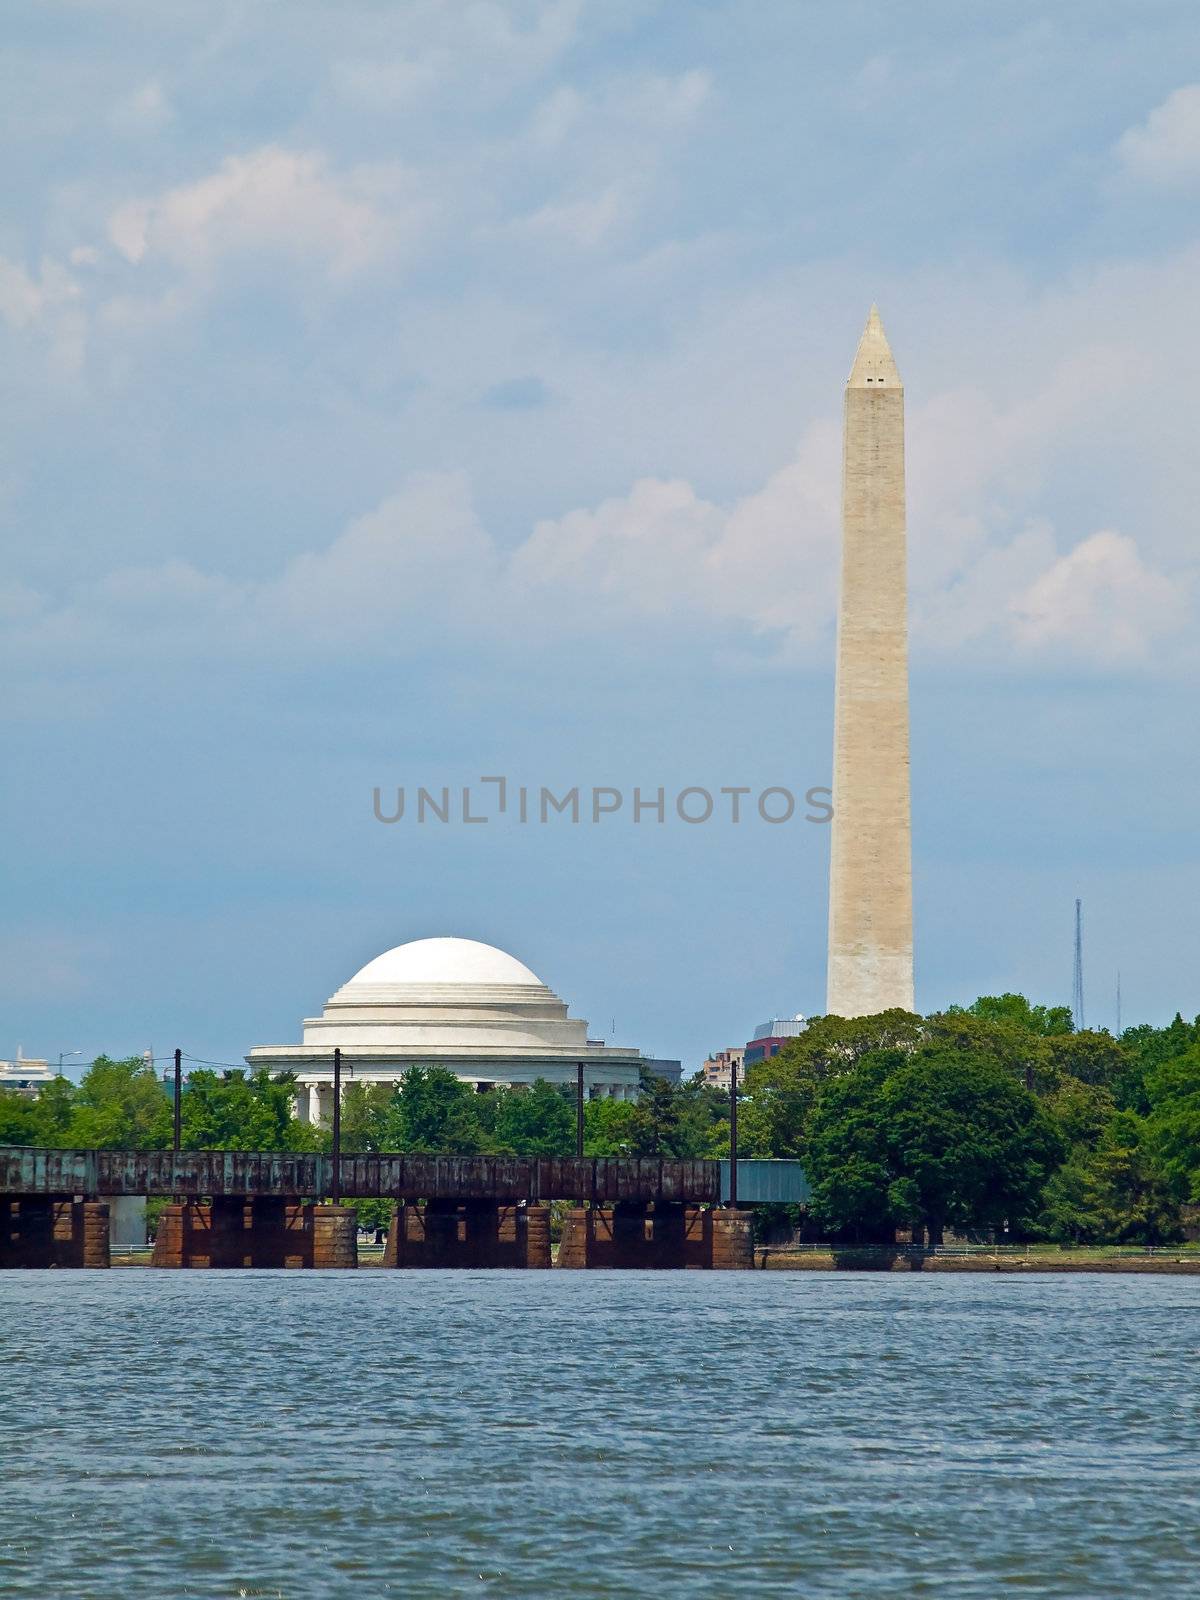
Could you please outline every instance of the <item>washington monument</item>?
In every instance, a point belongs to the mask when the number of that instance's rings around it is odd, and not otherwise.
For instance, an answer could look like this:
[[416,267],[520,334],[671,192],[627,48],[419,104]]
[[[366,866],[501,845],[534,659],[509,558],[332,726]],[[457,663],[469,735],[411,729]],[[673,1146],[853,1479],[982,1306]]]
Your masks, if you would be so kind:
[[872,306],[845,389],[843,453],[842,554],[836,677],[827,992],[826,1013],[851,1018],[898,1007],[911,1011],[914,1002],[910,799],[903,387],[876,308]]

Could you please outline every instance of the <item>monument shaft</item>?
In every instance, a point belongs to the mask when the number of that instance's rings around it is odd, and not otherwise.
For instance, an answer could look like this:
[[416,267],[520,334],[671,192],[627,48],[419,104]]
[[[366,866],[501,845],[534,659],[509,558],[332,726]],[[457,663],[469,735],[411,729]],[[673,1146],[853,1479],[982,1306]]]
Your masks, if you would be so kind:
[[836,675],[827,994],[826,1013],[850,1017],[869,1015],[894,1007],[913,1008],[913,972],[903,388],[877,313],[873,306],[845,391],[843,475],[843,539]]

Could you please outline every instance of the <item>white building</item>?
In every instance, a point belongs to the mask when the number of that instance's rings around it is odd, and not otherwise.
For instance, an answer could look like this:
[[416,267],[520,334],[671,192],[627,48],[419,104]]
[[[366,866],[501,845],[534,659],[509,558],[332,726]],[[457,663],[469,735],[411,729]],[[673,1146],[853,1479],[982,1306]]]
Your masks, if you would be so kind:
[[30,1098],[34,1097],[53,1080],[54,1076],[47,1061],[43,1059],[25,1058],[19,1046],[15,1060],[0,1060],[0,1088],[20,1093]]
[[642,1058],[640,1050],[587,1039],[587,1023],[569,1016],[567,1005],[517,959],[489,945],[459,938],[431,938],[400,945],[369,962],[328,1000],[320,1017],[304,1019],[300,1045],[254,1047],[245,1058],[252,1069],[295,1072],[298,1082],[298,1114],[303,1120],[329,1122],[332,1100],[333,1050],[341,1048],[343,1083],[394,1084],[413,1066],[441,1066],[480,1089],[545,1081],[575,1085],[579,1062],[584,1066],[585,1092],[592,1098],[636,1099]]

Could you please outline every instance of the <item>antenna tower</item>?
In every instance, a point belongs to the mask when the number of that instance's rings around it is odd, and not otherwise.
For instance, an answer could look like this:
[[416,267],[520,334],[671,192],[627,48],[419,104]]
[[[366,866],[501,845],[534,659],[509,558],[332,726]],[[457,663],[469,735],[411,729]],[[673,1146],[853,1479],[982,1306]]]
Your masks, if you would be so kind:
[[1082,943],[1082,922],[1081,899],[1076,897],[1075,906],[1074,975],[1072,1008],[1076,1030],[1081,1031],[1085,1028],[1083,984]]

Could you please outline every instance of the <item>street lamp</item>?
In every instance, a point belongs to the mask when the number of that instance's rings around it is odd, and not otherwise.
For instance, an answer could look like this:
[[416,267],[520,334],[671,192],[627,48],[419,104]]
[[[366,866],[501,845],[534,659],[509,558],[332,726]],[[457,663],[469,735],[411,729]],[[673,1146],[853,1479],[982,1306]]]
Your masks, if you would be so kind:
[[63,1075],[63,1063],[64,1059],[80,1055],[84,1052],[80,1049],[68,1051],[60,1051],[58,1054],[58,1076],[60,1079]]

